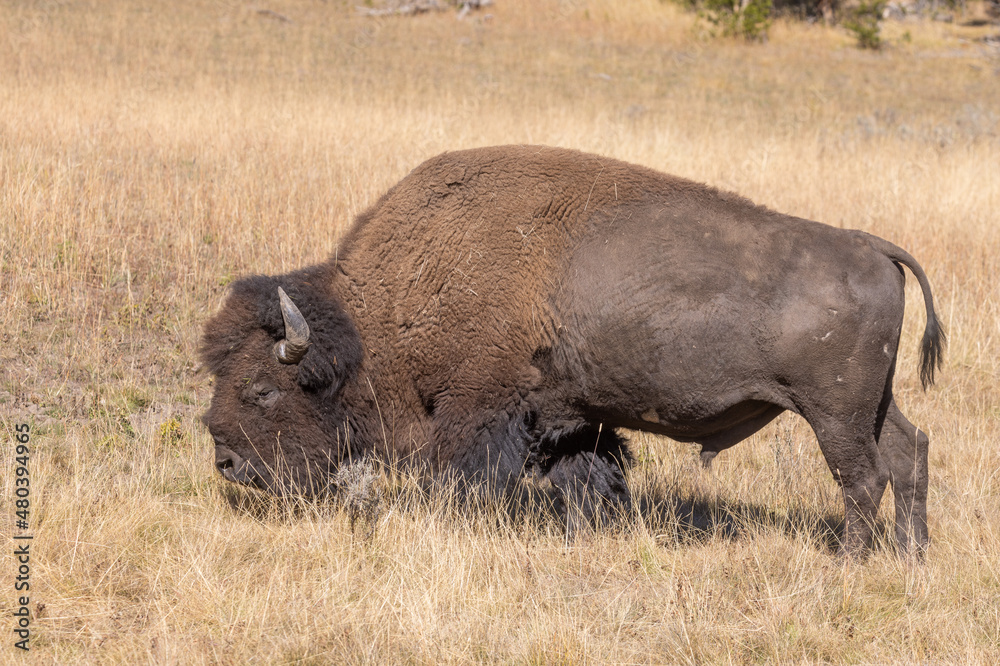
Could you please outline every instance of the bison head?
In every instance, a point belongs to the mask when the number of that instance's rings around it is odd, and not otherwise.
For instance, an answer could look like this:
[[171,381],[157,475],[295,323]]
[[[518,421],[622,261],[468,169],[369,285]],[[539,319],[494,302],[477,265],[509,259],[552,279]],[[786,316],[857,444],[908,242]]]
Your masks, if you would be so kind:
[[216,468],[227,480],[267,490],[276,494],[313,494],[327,487],[331,470],[347,452],[347,422],[337,396],[346,382],[354,376],[362,358],[361,338],[345,310],[330,290],[331,275],[319,267],[277,277],[254,276],[235,283],[222,310],[205,326],[201,360],[216,379],[211,406],[203,418],[215,442]]

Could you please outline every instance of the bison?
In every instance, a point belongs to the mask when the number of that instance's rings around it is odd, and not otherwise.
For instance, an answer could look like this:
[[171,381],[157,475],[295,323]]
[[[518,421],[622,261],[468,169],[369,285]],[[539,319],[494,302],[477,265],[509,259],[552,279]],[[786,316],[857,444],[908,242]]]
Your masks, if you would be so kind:
[[418,166],[357,219],[329,261],[283,275],[247,277],[233,284],[224,306],[205,327],[201,359],[215,378],[213,402],[203,418],[214,440],[217,469],[226,479],[279,494],[311,494],[326,490],[342,461],[372,457],[408,461],[440,474],[507,487],[528,473],[547,477],[565,502],[593,516],[602,507],[628,507],[629,449],[618,429],[642,430],[701,445],[703,461],[753,434],[785,410],[805,417],[843,494],[846,510],[843,550],[863,553],[873,538],[873,520],[888,482],[893,486],[897,545],[902,552],[921,552],[927,545],[928,438],[899,411],[891,392],[904,309],[904,265],[915,275],[923,294],[927,320],[920,349],[920,377],[926,389],[941,362],[944,339],[925,272],[909,253],[873,235],[779,214],[734,194],[617,160],[546,146],[502,146],[445,153]]

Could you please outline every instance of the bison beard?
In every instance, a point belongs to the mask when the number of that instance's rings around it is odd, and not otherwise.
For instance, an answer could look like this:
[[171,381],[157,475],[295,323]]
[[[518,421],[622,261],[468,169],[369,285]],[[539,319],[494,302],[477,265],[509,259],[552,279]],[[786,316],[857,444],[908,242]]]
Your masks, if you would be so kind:
[[876,512],[887,483],[892,483],[899,550],[920,553],[926,546],[927,438],[901,414],[892,396],[892,382],[903,315],[903,265],[915,275],[923,292],[927,319],[921,350],[921,379],[926,388],[940,362],[944,340],[925,273],[908,253],[877,237],[778,214],[732,194],[622,162],[559,148],[508,146],[447,153],[420,165],[359,218],[331,260],[281,277],[254,276],[235,283],[222,310],[206,325],[202,357],[216,379],[213,401],[204,419],[216,443],[216,466],[226,479],[282,494],[324,491],[338,465],[351,458],[381,457],[505,489],[529,472],[543,475],[555,485],[570,524],[629,509],[628,448],[615,429],[639,429],[701,444],[705,461],[757,431],[786,409],[801,415],[812,426],[829,467],[843,489],[846,514],[844,549],[858,554],[870,546]]

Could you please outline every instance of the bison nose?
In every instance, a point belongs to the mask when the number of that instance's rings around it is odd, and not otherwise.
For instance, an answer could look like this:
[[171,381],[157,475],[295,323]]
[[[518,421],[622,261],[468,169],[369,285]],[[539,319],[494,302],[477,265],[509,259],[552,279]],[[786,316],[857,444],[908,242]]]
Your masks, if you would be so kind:
[[216,445],[215,450],[215,464],[217,469],[228,481],[235,482],[239,482],[238,474],[242,472],[244,462],[235,452],[224,446],[220,445]]

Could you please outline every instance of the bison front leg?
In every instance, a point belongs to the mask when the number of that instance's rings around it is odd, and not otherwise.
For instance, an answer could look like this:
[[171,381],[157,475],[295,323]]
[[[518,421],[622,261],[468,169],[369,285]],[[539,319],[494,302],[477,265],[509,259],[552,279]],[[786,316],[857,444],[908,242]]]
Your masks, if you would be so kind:
[[913,425],[900,411],[893,400],[889,406],[879,442],[880,453],[889,470],[895,504],[895,534],[900,554],[921,556],[929,541],[927,524],[928,456],[929,441],[927,436]]
[[614,432],[603,432],[598,428],[587,428],[558,441],[558,455],[545,476],[559,492],[558,504],[566,520],[567,532],[571,536],[591,525],[610,525],[627,516],[631,508],[631,497],[624,475],[624,467],[630,462],[623,440]]

